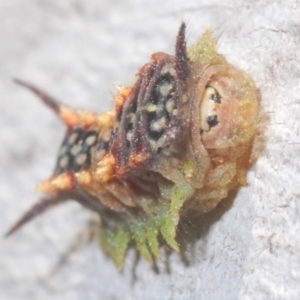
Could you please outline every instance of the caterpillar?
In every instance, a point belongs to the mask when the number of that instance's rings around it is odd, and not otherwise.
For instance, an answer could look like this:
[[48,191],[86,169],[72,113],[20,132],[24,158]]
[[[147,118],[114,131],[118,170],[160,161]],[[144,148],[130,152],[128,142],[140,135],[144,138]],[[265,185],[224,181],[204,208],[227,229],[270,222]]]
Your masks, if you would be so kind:
[[218,203],[227,196],[229,190],[246,184],[246,176],[254,138],[259,107],[259,93],[252,79],[242,71],[229,64],[223,56],[216,51],[217,41],[210,30],[206,31],[197,43],[187,49],[185,34],[186,25],[182,22],[177,36],[174,55],[159,52],[152,55],[151,60],[139,70],[134,84],[129,87],[120,87],[114,98],[115,109],[103,114],[73,109],[57,101],[34,86],[19,80],[15,80],[36,94],[61,120],[66,126],[66,134],[59,151],[53,174],[46,180],[39,184],[37,190],[44,195],[8,232],[8,236],[33,218],[50,208],[71,199],[77,201],[87,208],[99,214],[101,218],[100,242],[103,248],[112,258],[118,268],[122,266],[129,243],[133,243],[142,256],[152,263],[160,254],[160,241],[164,240],[174,251],[179,251],[179,246],[176,240],[177,227],[181,219],[188,217],[191,211],[207,212],[215,208]]

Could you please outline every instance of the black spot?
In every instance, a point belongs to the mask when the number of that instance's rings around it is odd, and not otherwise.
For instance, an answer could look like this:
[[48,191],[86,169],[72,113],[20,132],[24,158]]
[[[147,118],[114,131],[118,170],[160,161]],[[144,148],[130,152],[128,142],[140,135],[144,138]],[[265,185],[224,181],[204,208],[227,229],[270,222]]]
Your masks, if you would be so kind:
[[210,127],[214,127],[215,126],[219,123],[217,115],[209,115],[207,118],[207,122]]
[[97,152],[103,150],[107,151],[108,147],[108,142],[104,141],[105,140],[100,139],[97,144],[96,149]]
[[124,129],[126,133],[132,130],[133,126],[133,123],[131,119],[130,120],[130,115],[127,115],[127,116],[124,123]]
[[120,122],[122,118],[124,106],[122,106],[118,113],[117,118],[118,122]]
[[156,141],[162,136],[163,132],[164,131],[159,132],[155,131],[149,131],[149,138],[150,138]]
[[130,142],[127,138],[125,144],[126,142],[126,148],[129,149],[130,147]]
[[154,121],[156,114],[155,110],[154,112],[151,112],[147,113],[147,118],[148,124],[152,123]]
[[218,89],[213,88],[214,90],[214,94],[212,94],[211,99],[213,102],[221,104],[221,97],[218,91],[216,90]]
[[135,99],[131,104],[129,110],[128,114],[129,113],[134,113],[135,115],[137,108],[137,99]]

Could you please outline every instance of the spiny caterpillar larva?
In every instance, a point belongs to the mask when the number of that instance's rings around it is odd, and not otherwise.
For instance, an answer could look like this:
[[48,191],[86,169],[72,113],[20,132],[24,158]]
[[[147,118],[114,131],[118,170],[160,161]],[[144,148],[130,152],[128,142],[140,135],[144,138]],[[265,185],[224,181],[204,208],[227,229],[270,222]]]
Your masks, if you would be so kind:
[[57,114],[67,127],[67,132],[59,152],[53,175],[38,186],[38,191],[46,195],[29,210],[10,230],[7,235],[11,234],[24,224],[47,209],[72,198],[100,215],[102,225],[100,237],[101,244],[117,265],[121,268],[129,242],[134,242],[141,255],[151,262],[159,256],[159,237],[163,238],[171,248],[178,251],[179,247],[176,241],[176,229],[180,219],[188,215],[190,210],[208,212],[227,196],[229,190],[246,183],[245,178],[255,132],[259,101],[259,93],[252,80],[245,73],[229,64],[224,57],[216,52],[216,41],[212,37],[211,31],[207,31],[197,43],[187,50],[185,36],[185,24],[182,22],[176,41],[175,56],[159,52],[152,55],[150,62],[144,65],[138,72],[135,84],[131,87],[122,87],[114,98],[115,109],[103,114],[74,110],[58,102],[35,87],[21,81],[16,81],[33,91]]

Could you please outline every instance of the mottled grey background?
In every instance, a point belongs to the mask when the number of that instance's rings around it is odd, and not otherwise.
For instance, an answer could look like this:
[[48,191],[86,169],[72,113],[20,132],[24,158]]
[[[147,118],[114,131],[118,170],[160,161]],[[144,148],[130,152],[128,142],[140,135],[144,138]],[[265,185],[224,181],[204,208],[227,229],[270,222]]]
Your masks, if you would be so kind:
[[192,45],[206,28],[213,28],[220,37],[219,49],[232,63],[245,70],[253,77],[261,91],[264,116],[259,125],[265,135],[264,149],[248,175],[249,186],[240,189],[232,201],[228,199],[212,214],[204,218],[199,230],[201,237],[187,247],[188,265],[176,252],[164,257],[158,265],[159,273],[153,269],[142,259],[135,262],[134,250],[128,253],[123,272],[119,272],[110,260],[99,249],[96,241],[74,253],[60,270],[50,277],[51,271],[60,257],[89,220],[91,214],[74,203],[66,204],[37,219],[10,238],[0,240],[0,299],[163,299],[300,299],[300,88],[299,84],[300,66],[300,12],[299,1],[254,1],[232,0],[193,1],[83,0],[0,0],[0,205],[0,235],[4,234],[8,227],[39,197],[34,192],[35,185],[51,173],[56,153],[64,133],[64,128],[51,112],[31,94],[11,81],[14,76],[36,84],[59,99],[72,106],[100,112],[112,107],[111,96],[115,85],[129,84],[139,67],[146,63],[153,52],[162,51],[173,54],[175,38],[181,19],[188,24],[188,43]]

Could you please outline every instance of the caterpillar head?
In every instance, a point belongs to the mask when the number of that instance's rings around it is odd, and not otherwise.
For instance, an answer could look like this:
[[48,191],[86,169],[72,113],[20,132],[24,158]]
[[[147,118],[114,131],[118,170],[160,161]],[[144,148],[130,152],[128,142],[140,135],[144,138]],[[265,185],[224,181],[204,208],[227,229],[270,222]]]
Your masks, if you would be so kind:
[[206,149],[221,149],[238,146],[247,143],[253,138],[255,130],[255,121],[257,117],[258,109],[258,92],[252,80],[240,70],[234,69],[228,64],[226,73],[222,74],[215,73],[207,83],[202,97],[199,104],[201,136],[202,142]]
[[200,143],[211,154],[221,155],[223,157],[220,161],[237,158],[250,145],[255,133],[259,104],[259,93],[252,79],[242,71],[229,64],[224,57],[216,52],[217,40],[212,37],[212,31],[206,31],[199,42],[191,47],[188,52],[189,58],[194,65],[193,70],[193,74],[195,81],[191,98],[193,99],[192,118],[192,136],[198,136],[196,141],[192,141],[194,148],[200,148]]

